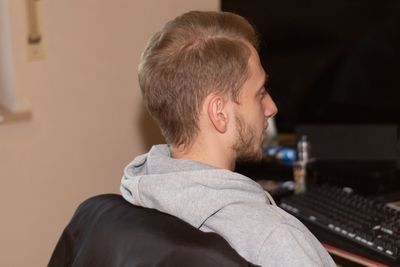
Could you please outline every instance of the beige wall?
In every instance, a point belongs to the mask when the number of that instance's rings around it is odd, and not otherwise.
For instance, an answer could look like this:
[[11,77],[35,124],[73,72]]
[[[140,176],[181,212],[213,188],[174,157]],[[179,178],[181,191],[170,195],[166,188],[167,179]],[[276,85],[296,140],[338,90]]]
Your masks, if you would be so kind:
[[8,0],[10,5],[12,51],[17,97],[29,100],[34,118],[27,122],[5,125],[0,125],[0,266],[45,266],[60,234],[79,202],[93,195],[110,192],[118,192],[119,181],[124,166],[137,154],[145,151],[150,144],[161,140],[159,133],[148,117],[143,114],[141,99],[136,77],[136,70],[139,56],[149,36],[167,20],[185,11],[193,9],[218,10],[219,0],[116,0],[112,1],[96,0],[41,1],[42,25],[46,57],[43,61],[27,62],[25,52],[26,29],[24,0]]

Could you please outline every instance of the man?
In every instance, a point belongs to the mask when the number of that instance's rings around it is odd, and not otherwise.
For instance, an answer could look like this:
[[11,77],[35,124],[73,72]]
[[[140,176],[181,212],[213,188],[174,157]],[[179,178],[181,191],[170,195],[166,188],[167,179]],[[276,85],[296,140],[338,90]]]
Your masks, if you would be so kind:
[[254,181],[233,171],[237,160],[261,157],[261,146],[267,126],[267,119],[276,115],[277,108],[264,86],[268,77],[261,65],[257,50],[257,39],[255,31],[245,19],[235,14],[223,12],[188,12],[169,22],[151,38],[143,54],[139,69],[139,81],[145,103],[150,113],[157,121],[168,144],[155,146],[146,154],[139,156],[126,167],[121,184],[121,192],[126,200],[136,205],[153,208],[180,218],[202,231],[219,233],[241,255],[250,262],[263,266],[335,266],[329,255],[317,240],[299,221],[276,206],[271,196]]

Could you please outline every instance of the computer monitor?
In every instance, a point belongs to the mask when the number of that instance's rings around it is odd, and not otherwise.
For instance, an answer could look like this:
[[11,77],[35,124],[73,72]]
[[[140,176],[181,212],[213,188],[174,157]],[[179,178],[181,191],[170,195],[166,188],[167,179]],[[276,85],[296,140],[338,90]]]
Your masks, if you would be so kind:
[[337,0],[333,1],[310,0],[306,1],[288,0],[264,0],[260,1],[222,0],[221,5],[222,10],[235,12],[249,19],[256,27],[261,36],[260,57],[265,69],[270,75],[269,90],[279,109],[276,119],[278,132],[293,132],[298,124],[400,124],[400,15],[400,0]]

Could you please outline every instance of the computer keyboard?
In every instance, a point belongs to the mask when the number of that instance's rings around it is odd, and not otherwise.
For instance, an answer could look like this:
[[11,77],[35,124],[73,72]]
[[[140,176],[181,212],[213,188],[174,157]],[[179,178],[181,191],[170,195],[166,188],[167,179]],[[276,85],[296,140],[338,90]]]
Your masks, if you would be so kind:
[[[325,233],[325,241],[329,242],[339,238],[350,244],[354,247],[359,248],[364,252],[364,256],[372,254],[373,258],[381,260],[391,265],[399,263],[400,251],[400,212],[378,201],[364,197],[355,193],[349,188],[342,188],[326,185],[318,187],[309,187],[305,193],[290,196],[281,200],[280,207],[297,217],[308,226],[312,226],[316,229],[323,229]],[[312,230],[317,237],[319,235]]]

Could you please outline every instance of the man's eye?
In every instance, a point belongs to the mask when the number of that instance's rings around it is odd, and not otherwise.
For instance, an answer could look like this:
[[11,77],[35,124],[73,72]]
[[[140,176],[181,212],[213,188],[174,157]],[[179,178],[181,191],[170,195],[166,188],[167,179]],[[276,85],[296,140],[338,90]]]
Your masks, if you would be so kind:
[[261,95],[265,96],[265,95],[269,94],[269,92],[266,86],[263,88],[265,90],[262,90]]
[[262,99],[266,98],[264,97],[269,93],[265,90],[263,90],[260,94],[260,98]]

